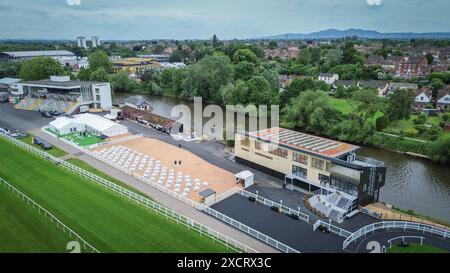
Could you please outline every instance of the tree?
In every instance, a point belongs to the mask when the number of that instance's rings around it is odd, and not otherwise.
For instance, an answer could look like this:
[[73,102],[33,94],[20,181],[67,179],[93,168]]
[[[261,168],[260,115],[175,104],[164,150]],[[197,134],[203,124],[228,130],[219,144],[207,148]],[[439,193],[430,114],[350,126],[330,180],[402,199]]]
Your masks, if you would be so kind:
[[90,79],[91,70],[89,69],[81,68],[80,71],[79,71],[77,76],[78,80],[82,80],[87,81]]
[[53,75],[62,75],[64,71],[59,62],[51,58],[45,57],[38,57],[22,63],[20,70],[19,75],[21,79],[27,81],[49,79]]
[[263,77],[270,83],[271,87],[274,92],[278,92],[280,88],[279,75],[279,73],[274,69],[265,69],[259,74]]
[[428,153],[432,160],[436,162],[439,162],[443,164],[450,162],[450,138],[446,138],[448,139],[442,139],[438,140],[431,144]]
[[444,83],[441,79],[437,78],[433,78],[430,85],[431,85],[432,90],[435,92],[436,92],[444,87]]
[[329,49],[325,55],[324,58],[325,61],[324,66],[328,70],[335,66],[340,65],[343,57],[343,51],[338,49]]
[[230,83],[233,77],[233,68],[229,59],[227,56],[215,56],[208,56],[202,59],[197,63],[188,68],[186,77],[184,81],[181,96],[192,99],[193,97],[198,96],[203,97],[204,100],[210,102],[220,102],[220,92],[221,87]]
[[89,68],[93,71],[98,70],[96,69],[103,68],[106,72],[110,72],[111,70],[112,65],[106,53],[100,50],[98,50],[88,55],[90,56],[88,57],[89,63]]
[[147,84],[154,80],[155,78],[155,76],[154,71],[149,70],[145,71],[145,72],[141,74],[140,79],[143,82]]
[[108,75],[104,68],[101,67],[91,73],[89,77],[89,80],[93,81],[106,82],[108,81]]
[[278,92],[274,92],[271,87],[270,83],[262,76],[254,76],[247,81],[247,85],[249,93],[249,102],[255,105],[273,105],[278,104]]
[[303,65],[308,65],[312,63],[312,53],[310,49],[308,48],[301,50],[297,59],[298,63],[302,64]]
[[289,85],[281,94],[281,98],[280,102],[282,105],[286,105],[293,99],[300,95],[300,93],[304,91],[313,89],[314,87],[314,82],[312,79],[308,78],[295,78]]
[[246,80],[255,75],[256,71],[256,69],[255,64],[247,61],[244,61],[240,62],[234,66],[234,77],[237,81],[239,79]]
[[216,34],[213,35],[212,43],[213,47],[217,47],[218,45],[218,39]]
[[432,65],[433,63],[434,58],[432,54],[431,53],[427,53],[425,56],[427,60],[428,64],[428,65]]
[[112,88],[114,92],[130,92],[136,89],[137,85],[137,82],[131,79],[129,79],[128,74],[125,72],[118,72],[117,74],[111,77],[111,82]]
[[259,65],[259,60],[255,53],[252,50],[248,49],[240,49],[236,51],[233,56],[233,63],[236,64],[245,61],[252,63],[256,66]]
[[278,45],[276,41],[270,41],[268,45],[268,48],[271,49],[275,49],[279,46]]
[[240,80],[237,80],[234,84],[232,83],[222,87],[220,92],[222,99],[223,104],[228,105],[237,105],[239,104],[246,105],[248,101],[249,97],[249,89],[244,81]]
[[344,46],[343,51],[343,56],[342,63],[345,64],[353,64],[357,63],[357,57],[358,53],[354,46],[354,43],[351,41],[347,41]]
[[411,115],[414,104],[414,95],[413,91],[409,90],[398,90],[389,95],[387,105],[388,103],[388,115],[390,119],[394,121],[404,119],[409,119],[410,115]]

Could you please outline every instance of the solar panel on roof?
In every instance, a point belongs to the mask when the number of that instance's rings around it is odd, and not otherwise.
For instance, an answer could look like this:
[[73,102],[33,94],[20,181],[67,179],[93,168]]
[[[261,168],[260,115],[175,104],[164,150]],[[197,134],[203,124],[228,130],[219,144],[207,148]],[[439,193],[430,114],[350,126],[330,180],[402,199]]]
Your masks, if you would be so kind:
[[308,142],[302,144],[304,145],[301,145],[305,148],[308,148],[309,145],[315,144],[323,142],[323,139],[315,139]]
[[312,148],[312,150],[316,151],[324,148],[330,146],[334,145],[337,142],[331,141],[327,142],[329,143],[324,143],[323,145],[317,146]]
[[317,152],[322,152],[332,149],[336,148],[342,145],[343,144],[338,143],[340,144],[337,144],[333,146],[322,149]]
[[312,144],[312,143],[309,145],[304,147],[306,148],[309,149],[311,149],[318,146],[323,146],[325,144],[333,142],[333,141],[326,140],[322,139],[320,142]]

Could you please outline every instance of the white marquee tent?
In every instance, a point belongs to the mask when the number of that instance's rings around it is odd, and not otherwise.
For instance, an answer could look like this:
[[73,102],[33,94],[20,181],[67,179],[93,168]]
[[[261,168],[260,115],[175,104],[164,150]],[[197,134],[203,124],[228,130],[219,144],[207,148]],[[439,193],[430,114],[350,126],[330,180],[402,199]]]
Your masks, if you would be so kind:
[[86,114],[82,114],[74,116],[74,121],[78,123],[86,125],[86,130],[91,132],[97,135],[104,135],[110,137],[126,134],[129,132],[127,127],[105,118],[94,114],[84,113]]

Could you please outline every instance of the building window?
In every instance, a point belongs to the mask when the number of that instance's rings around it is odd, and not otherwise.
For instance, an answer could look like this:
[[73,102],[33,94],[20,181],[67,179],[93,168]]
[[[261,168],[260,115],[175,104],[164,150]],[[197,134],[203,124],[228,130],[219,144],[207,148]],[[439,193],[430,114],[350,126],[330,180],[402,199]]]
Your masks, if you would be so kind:
[[325,162],[323,160],[316,158],[312,157],[311,159],[311,163],[312,167],[316,168],[317,169],[323,170],[324,168]]
[[258,150],[262,150],[262,146],[261,142],[257,141],[255,141],[255,149]]
[[288,151],[286,149],[278,148],[273,147],[275,146],[270,146],[269,153],[270,153],[277,156],[285,158],[287,158],[288,154]]
[[306,179],[307,177],[307,169],[297,166],[293,165],[292,168],[292,174],[299,177]]
[[240,145],[245,147],[249,147],[250,145],[250,139],[248,138],[242,138],[240,141]]
[[293,153],[293,161],[296,162],[306,165],[308,165],[308,156],[306,155],[294,152]]

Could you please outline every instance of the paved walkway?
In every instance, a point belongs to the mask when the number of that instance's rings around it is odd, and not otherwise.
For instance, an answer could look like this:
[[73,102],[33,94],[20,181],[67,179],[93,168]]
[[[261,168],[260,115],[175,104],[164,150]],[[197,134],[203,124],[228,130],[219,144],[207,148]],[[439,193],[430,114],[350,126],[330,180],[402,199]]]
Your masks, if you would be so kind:
[[[161,204],[181,214],[199,222],[248,246],[262,253],[276,253],[278,251],[256,239],[210,216],[206,215],[202,212],[156,189],[141,182],[133,177],[126,174],[102,162],[87,155],[83,154],[79,158],[90,165],[107,174],[118,179],[141,192]],[[75,155],[79,154],[80,151],[69,145],[51,137],[39,130],[34,130],[30,133],[43,138],[52,144],[59,147],[69,153]]]

